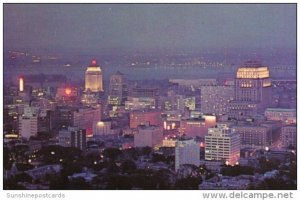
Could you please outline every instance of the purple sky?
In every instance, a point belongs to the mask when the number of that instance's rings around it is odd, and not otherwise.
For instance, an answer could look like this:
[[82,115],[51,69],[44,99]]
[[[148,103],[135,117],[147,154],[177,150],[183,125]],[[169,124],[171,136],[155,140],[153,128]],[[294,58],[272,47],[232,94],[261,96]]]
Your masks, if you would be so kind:
[[89,52],[98,51],[102,49],[126,49],[130,50],[151,48],[158,49],[174,49],[195,48],[199,49],[240,48],[253,50],[258,49],[279,48],[296,50],[296,4],[176,4],[58,4],[4,4],[4,40],[5,50],[16,49],[44,50],[55,51],[66,50],[70,51]]

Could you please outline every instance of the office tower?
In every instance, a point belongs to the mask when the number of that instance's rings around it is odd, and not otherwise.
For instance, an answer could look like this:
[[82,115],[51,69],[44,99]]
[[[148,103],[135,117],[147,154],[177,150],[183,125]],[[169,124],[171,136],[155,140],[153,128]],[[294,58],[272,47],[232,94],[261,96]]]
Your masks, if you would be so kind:
[[86,134],[89,138],[90,137],[93,135],[93,123],[101,120],[101,108],[99,104],[98,107],[91,107],[81,108],[73,112],[73,126],[76,126],[80,128],[80,129],[84,129],[86,130]]
[[223,86],[217,85],[219,86],[201,86],[200,89],[201,94],[200,101],[201,108],[200,110],[202,113],[219,115],[223,114],[227,114],[228,110],[228,106],[230,102],[234,99],[234,87],[232,86]]
[[296,124],[297,120],[296,117],[297,117],[296,113],[296,109],[292,109],[276,108],[267,108],[265,112],[265,118],[266,116],[267,120],[276,121],[281,121],[285,124]]
[[200,147],[198,143],[193,139],[180,139],[176,141],[175,146],[175,171],[178,171],[179,168],[180,170],[180,166],[186,164],[190,164],[198,166],[200,161]]
[[96,60],[92,60],[91,64],[87,68],[86,72],[85,73],[85,91],[91,90],[89,91],[93,92],[103,92],[103,81],[102,72],[100,67],[97,63]]
[[283,126],[281,130],[281,143],[282,147],[288,148],[291,147],[296,148],[297,146],[297,126],[295,125],[286,125],[288,126]]
[[60,146],[69,147],[73,147],[78,148],[82,150],[85,150],[86,148],[86,132],[84,129],[80,129],[77,127],[68,127],[68,129],[64,129],[59,131],[59,138],[58,136],[59,144]]
[[117,71],[115,74],[111,75],[110,79],[109,88],[108,100],[108,104],[113,105],[119,105],[123,104],[127,97],[127,90],[126,81],[124,76],[121,72]]
[[137,147],[144,147],[148,146],[153,148],[154,147],[162,145],[163,136],[163,132],[162,127],[149,125],[150,124],[145,124],[147,125],[142,125],[138,126],[138,127],[137,133],[134,134],[134,146]]
[[239,67],[236,74],[235,83],[235,96],[234,101],[230,104],[229,113],[230,117],[239,119],[249,117],[247,116],[252,116],[256,114],[262,114],[269,105],[271,101],[271,82],[269,70],[268,66],[264,66],[257,62],[253,61],[250,61]]
[[148,123],[151,125],[160,126],[162,125],[161,111],[157,110],[139,110],[131,112],[130,117],[130,128],[136,128],[140,125],[144,125]]
[[226,124],[216,124],[218,125],[214,128],[210,128],[208,129],[208,133],[205,137],[205,159],[208,160],[220,160],[227,164],[234,165],[239,161],[240,155],[240,135],[236,133]]

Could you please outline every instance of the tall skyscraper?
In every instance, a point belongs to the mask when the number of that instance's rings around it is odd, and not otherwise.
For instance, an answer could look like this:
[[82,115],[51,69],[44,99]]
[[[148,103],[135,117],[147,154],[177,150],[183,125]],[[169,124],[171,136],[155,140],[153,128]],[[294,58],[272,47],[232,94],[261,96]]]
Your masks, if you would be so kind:
[[86,91],[90,90],[92,92],[103,92],[103,81],[102,72],[100,66],[98,65],[96,60],[92,60],[91,64],[87,68],[86,72],[85,73],[85,89]]
[[231,117],[238,118],[242,118],[255,115],[256,114],[263,114],[265,110],[270,104],[271,92],[271,82],[269,68],[260,64],[260,63],[254,61],[250,61],[239,67],[236,74],[235,83],[235,96],[234,100],[230,105],[230,109],[229,113]]
[[109,90],[108,99],[108,103],[111,105],[119,105],[123,104],[126,99],[127,95],[127,91],[126,82],[124,75],[120,72],[118,70],[115,74],[111,75],[110,79]]
[[180,139],[176,141],[175,146],[175,169],[177,172],[179,168],[180,170],[180,166],[184,164],[192,164],[198,166],[200,161],[200,148],[198,143],[193,139]]
[[217,127],[208,129],[208,134],[205,138],[205,159],[208,160],[219,160],[223,161],[227,164],[233,165],[237,162],[239,161],[240,155],[240,135],[236,133],[230,128],[229,128],[227,124],[217,124]]

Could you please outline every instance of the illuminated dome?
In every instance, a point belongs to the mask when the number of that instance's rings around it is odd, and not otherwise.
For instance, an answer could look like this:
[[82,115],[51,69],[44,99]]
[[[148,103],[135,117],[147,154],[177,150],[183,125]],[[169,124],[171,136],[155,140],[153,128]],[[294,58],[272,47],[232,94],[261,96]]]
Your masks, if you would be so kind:
[[249,79],[260,79],[269,78],[270,76],[269,70],[267,66],[263,66],[263,65],[256,61],[247,61],[249,62],[245,62],[242,66],[239,67],[237,71],[236,78]]

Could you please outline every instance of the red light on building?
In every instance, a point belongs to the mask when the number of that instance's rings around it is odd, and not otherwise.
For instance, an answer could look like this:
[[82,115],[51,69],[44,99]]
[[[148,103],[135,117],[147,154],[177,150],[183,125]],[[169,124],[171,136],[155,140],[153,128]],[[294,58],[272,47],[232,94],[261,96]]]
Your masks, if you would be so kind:
[[204,143],[202,141],[200,144],[201,149],[202,148],[204,147]]
[[97,63],[97,61],[96,60],[92,60],[91,64],[94,65],[98,64]]
[[66,95],[70,95],[72,92],[73,91],[69,88],[67,88],[66,87],[65,92]]

